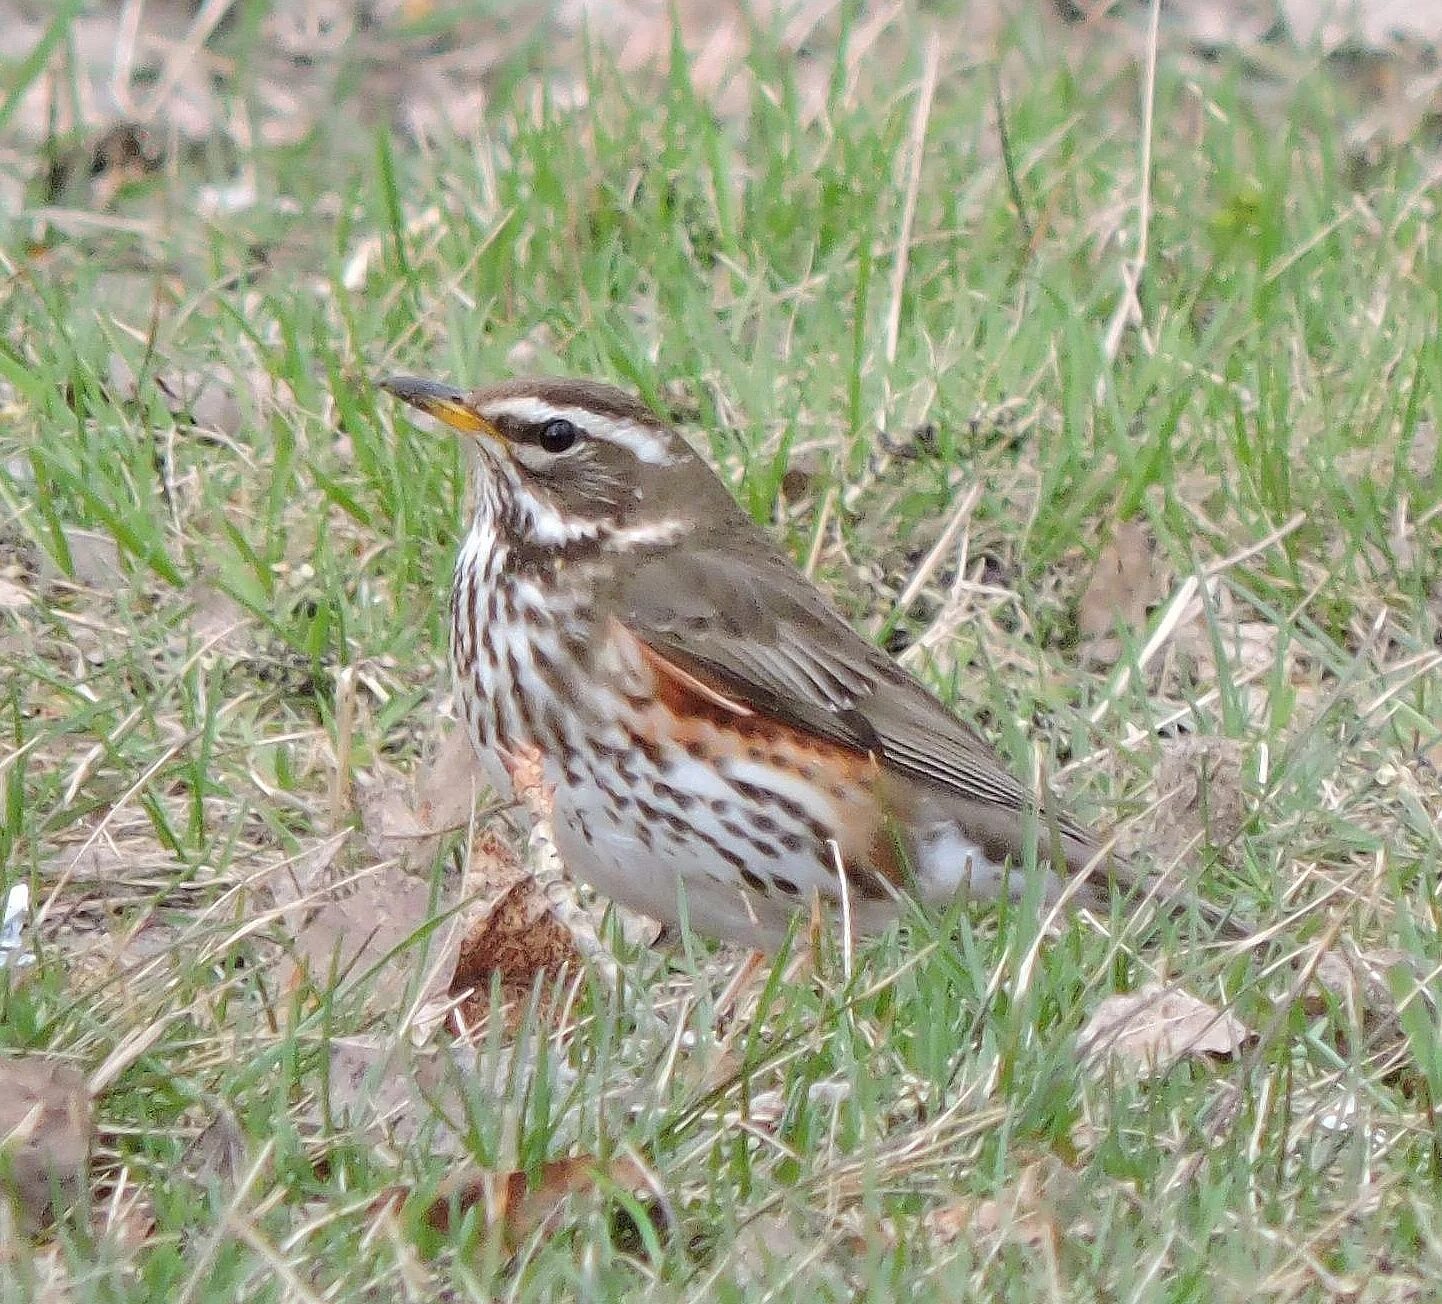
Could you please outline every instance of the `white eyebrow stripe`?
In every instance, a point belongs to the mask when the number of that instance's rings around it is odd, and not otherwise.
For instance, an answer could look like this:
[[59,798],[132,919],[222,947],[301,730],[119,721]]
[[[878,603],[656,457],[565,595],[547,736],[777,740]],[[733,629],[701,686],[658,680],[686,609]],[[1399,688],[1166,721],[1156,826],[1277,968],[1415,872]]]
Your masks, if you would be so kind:
[[531,424],[543,424],[549,420],[565,419],[596,436],[629,449],[639,460],[654,465],[667,465],[674,461],[669,451],[669,441],[646,424],[623,418],[613,418],[581,407],[553,405],[532,395],[498,400],[488,403],[480,415],[490,418],[508,417]]

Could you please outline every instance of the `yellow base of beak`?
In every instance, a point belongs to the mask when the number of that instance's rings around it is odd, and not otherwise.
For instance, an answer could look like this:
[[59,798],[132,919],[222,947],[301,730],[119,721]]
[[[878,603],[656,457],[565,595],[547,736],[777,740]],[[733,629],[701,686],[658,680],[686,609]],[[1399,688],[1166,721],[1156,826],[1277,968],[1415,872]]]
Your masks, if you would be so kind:
[[497,433],[491,425],[470,408],[465,392],[446,384],[408,376],[393,376],[380,381],[380,387],[410,405],[462,433],[481,433],[496,437]]

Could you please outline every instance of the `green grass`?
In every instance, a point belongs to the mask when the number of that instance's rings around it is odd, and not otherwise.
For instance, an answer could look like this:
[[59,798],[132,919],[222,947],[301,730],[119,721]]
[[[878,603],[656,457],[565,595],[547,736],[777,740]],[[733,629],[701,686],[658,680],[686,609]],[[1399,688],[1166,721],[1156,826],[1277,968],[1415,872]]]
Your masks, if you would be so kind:
[[[299,144],[197,154],[120,189],[108,220],[85,226],[10,223],[0,295],[0,571],[35,600],[0,612],[0,866],[47,906],[34,967],[0,976],[2,1043],[101,1070],[91,1208],[8,1253],[0,1285],[17,1300],[60,1271],[79,1300],[647,1297],[1208,1299],[1421,1296],[1441,1274],[1438,776],[1439,250],[1426,140],[1354,158],[1340,144],[1352,97],[1327,65],[1260,94],[1251,69],[1160,51],[1142,320],[1109,361],[1102,347],[1137,240],[1140,70],[1098,49],[1062,62],[1020,28],[1007,39],[1006,123],[1019,215],[995,132],[992,76],[946,49],[929,120],[893,358],[885,350],[922,46],[898,26],[849,87],[844,23],[813,50],[824,94],[813,117],[800,62],[759,29],[745,66],[759,88],[745,114],[722,114],[687,78],[621,73],[598,41],[575,63],[589,107],[540,93],[521,56],[493,77],[486,136],[427,147],[351,111],[368,65],[354,54],[331,113]],[[914,665],[1024,768],[1038,763],[1088,819],[1129,824],[1145,855],[1170,831],[1147,814],[1176,728],[1235,740],[1245,817],[1185,861],[1201,892],[1278,933],[1247,960],[1203,948],[1186,928],[1118,946],[1080,922],[1039,947],[1024,911],[929,921],[861,949],[848,982],[838,948],[823,949],[814,978],[768,983],[750,1019],[718,1027],[714,1009],[733,960],[702,945],[625,958],[622,989],[583,979],[563,1035],[535,1016],[512,1034],[498,1018],[470,1050],[433,1038],[414,1070],[375,1068],[379,1095],[426,1074],[388,1136],[366,1099],[332,1089],[329,1063],[347,1037],[394,1043],[428,929],[388,965],[375,955],[309,994],[288,990],[265,875],[360,820],[333,782],[414,769],[447,710],[443,618],[465,487],[457,449],[416,429],[371,384],[394,369],[477,383],[518,369],[611,378],[679,417],[753,511],[805,559],[820,532],[818,576],[859,623],[906,645],[943,613],[945,637]],[[1205,611],[1127,678],[1082,656],[1077,608],[1108,535],[1121,520],[1145,520],[1165,575],[1153,626],[1180,582],[1220,563]],[[1151,1078],[1079,1061],[1077,1036],[1100,1000],[1162,973],[1263,1034],[1237,1061],[1181,1063]],[[437,1233],[419,1210],[462,1159],[499,1175],[574,1154],[641,1157],[656,1189],[580,1196],[510,1247],[471,1221]],[[945,616],[949,561],[910,611],[892,606],[960,495],[982,486],[967,532],[971,588]],[[1377,988],[1350,1002],[1298,980],[1319,946],[1390,952]],[[1040,1238],[988,1232],[979,1210],[1049,1164]],[[194,197],[238,162],[256,176],[255,206],[202,218]],[[247,19],[215,39],[242,69],[260,33]],[[337,686],[348,669],[358,685],[354,733],[341,748]],[[332,868],[364,877],[378,860],[358,830]],[[452,895],[460,838],[419,870]],[[204,378],[235,403],[198,411]],[[1124,667],[1152,629],[1122,630]],[[791,464],[810,470],[800,492],[781,492]]]

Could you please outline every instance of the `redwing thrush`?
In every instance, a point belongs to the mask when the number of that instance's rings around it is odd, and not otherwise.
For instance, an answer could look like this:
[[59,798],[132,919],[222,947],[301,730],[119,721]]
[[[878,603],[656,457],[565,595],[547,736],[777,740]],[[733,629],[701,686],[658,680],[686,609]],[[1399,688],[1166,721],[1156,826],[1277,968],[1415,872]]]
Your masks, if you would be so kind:
[[[857,633],[738,506],[721,482],[678,434],[637,400],[603,384],[561,379],[517,380],[470,392],[425,380],[397,376],[382,383],[391,393],[470,438],[479,454],[476,511],[456,562],[450,647],[470,737],[494,787],[507,794],[511,759],[538,754],[553,795],[556,844],[570,873],[624,905],[671,924],[684,913],[696,931],[768,951],[780,945],[795,909],[846,894],[859,932],[877,931],[897,915],[900,890],[942,904],[964,890],[984,899],[1020,895],[1027,828],[1035,830],[1049,904],[1098,856],[1089,831],[1036,800],[987,745],[914,678]],[[1101,882],[1073,883],[1072,899],[1096,909],[1106,900]]]

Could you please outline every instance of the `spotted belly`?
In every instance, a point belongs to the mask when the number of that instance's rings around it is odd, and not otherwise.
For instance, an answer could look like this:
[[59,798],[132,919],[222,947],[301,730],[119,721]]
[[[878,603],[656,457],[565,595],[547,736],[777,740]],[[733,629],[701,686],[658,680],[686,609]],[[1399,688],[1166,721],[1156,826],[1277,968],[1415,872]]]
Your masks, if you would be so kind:
[[697,686],[661,672],[643,651],[627,661],[628,674],[614,677],[610,708],[600,714],[608,722],[555,766],[557,845],[572,874],[630,907],[671,924],[684,918],[698,933],[725,937],[771,951],[779,944],[797,908],[808,908],[813,896],[833,905],[846,893],[855,919],[868,930],[895,916],[898,891],[906,888],[914,854],[906,812],[890,775],[873,759],[745,712]]
[[[567,872],[610,898],[658,920],[769,951],[778,947],[797,911],[847,901],[855,928],[876,932],[897,915],[900,894],[913,889],[925,900],[946,899],[973,884],[990,896],[1002,867],[967,839],[942,805],[872,757],[778,723],[671,667],[614,622],[581,638],[560,624],[560,610],[519,586],[458,595],[456,643],[462,706],[473,742],[491,783],[502,795],[510,791],[503,755],[538,750],[554,800],[554,833]],[[590,655],[583,665],[569,659],[583,645]]]

